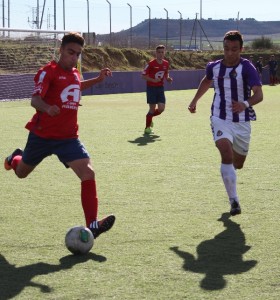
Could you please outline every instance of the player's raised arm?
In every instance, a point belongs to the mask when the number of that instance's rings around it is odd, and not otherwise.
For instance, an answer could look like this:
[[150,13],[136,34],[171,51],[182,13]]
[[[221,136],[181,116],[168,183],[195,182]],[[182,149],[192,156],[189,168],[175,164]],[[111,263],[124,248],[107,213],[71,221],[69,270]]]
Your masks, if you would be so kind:
[[81,90],[84,90],[98,83],[103,81],[106,77],[111,77],[112,75],[112,71],[108,68],[102,68],[98,76],[93,78],[81,81]]

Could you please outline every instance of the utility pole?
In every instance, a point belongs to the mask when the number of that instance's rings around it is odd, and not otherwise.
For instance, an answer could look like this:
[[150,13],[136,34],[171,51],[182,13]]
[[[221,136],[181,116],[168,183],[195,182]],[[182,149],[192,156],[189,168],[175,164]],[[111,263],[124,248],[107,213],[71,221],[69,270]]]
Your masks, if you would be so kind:
[[212,49],[213,51],[214,49],[205,32],[200,22],[197,18],[198,13],[196,13],[196,16],[193,27],[191,38],[189,46],[189,49],[191,49],[191,45],[193,37],[194,32],[195,34],[195,48],[193,49],[197,50],[196,42],[196,38],[197,24],[200,26],[200,30],[202,31],[204,35],[207,40],[207,41]]
[[239,12],[238,10],[237,21],[237,30],[239,30]]
[[168,13],[167,9],[164,8],[164,9],[166,12],[166,48],[167,50],[168,40]]
[[63,30],[65,30],[65,0],[63,0]]
[[56,30],[56,0],[54,0],[54,30]]
[[87,0],[87,23],[88,27],[87,42],[89,46],[90,41],[89,32],[90,34],[89,19],[89,0]]
[[[6,1],[2,0],[2,27],[5,28],[5,2]],[[4,32],[3,33],[4,35]]]
[[10,28],[10,0],[8,0],[8,28]]
[[147,7],[149,11],[149,47],[148,47],[150,50],[151,46],[151,10],[149,6],[147,6]]
[[182,50],[182,15],[180,11],[177,12],[180,14],[180,50]]
[[110,30],[110,46],[112,46],[112,37],[111,22],[111,3],[107,0],[106,1],[109,5],[109,16]]
[[38,30],[40,25],[39,24],[39,0],[37,0],[36,16],[36,27]]
[[130,46],[132,49],[132,7],[128,2],[127,4],[130,8]]
[[[202,39],[202,28],[200,28],[200,50],[203,50]],[[200,24],[202,20],[202,0],[200,0]]]
[[[40,22],[39,29],[41,29],[43,20],[45,7],[46,1],[47,0],[44,0],[44,2],[42,10],[41,18]],[[48,29],[48,24],[47,27]]]

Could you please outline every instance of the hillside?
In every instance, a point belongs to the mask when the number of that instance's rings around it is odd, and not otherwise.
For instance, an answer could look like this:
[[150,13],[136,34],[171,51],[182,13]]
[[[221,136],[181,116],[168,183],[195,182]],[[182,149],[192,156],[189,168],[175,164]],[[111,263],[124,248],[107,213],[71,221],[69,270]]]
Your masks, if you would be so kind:
[[[82,67],[83,71],[88,71],[97,70],[105,66],[110,68],[113,70],[123,71],[126,70],[142,70],[148,61],[154,57],[154,51],[150,50],[129,49],[127,48],[122,49],[112,48],[100,48],[86,47],[83,53],[83,58]],[[213,54],[209,53],[186,52],[182,51],[168,51],[166,57],[170,61],[171,69],[199,69],[204,68],[206,63],[210,60]]]
[[[129,49],[103,48],[94,48],[87,46],[83,53],[83,58],[82,69],[84,72],[89,71],[95,71],[104,67],[108,67],[116,71],[123,71],[142,70],[147,62],[154,57],[154,51],[150,50]],[[205,51],[201,52],[193,51],[167,51],[166,58],[170,63],[170,69],[176,70],[197,69],[204,69],[206,65],[209,61],[221,58],[223,55],[223,51]],[[253,61],[256,62],[259,56],[263,56],[265,64],[268,61],[271,54],[275,54],[277,60],[280,60],[280,50],[277,51],[268,50],[255,52],[249,51],[243,52],[242,56],[246,58],[253,55]]]
[[[142,70],[147,62],[154,57],[154,50],[143,50],[132,48],[122,48],[122,49],[107,47],[98,47],[86,46],[82,55],[82,72],[97,71],[104,67],[108,67],[115,71],[123,71]],[[52,59],[53,49],[42,45],[33,46],[21,44],[3,44],[0,45],[0,55],[3,59],[0,60],[0,74],[18,74],[35,73],[43,65]],[[223,51],[167,51],[166,58],[169,60],[171,69],[178,70],[185,69],[203,69],[208,61],[222,57]],[[256,52],[248,51],[243,53],[243,57],[248,57],[252,54],[256,62],[259,56],[263,56],[265,64],[267,62],[271,53],[275,54],[277,60],[280,60],[280,50],[275,51],[269,50]]]
[[[168,31],[166,32],[167,19],[155,19],[147,20],[147,19],[132,28],[132,36],[131,38],[133,46],[141,49],[146,48],[149,44],[149,25],[152,48],[156,44],[160,42],[166,44],[166,36],[167,38],[169,48],[175,48],[179,46],[180,32],[181,28],[181,40],[184,47],[194,46],[198,44],[201,35],[203,45],[203,49],[209,48],[209,41],[215,49],[220,49],[222,37],[226,31],[239,29],[245,38],[245,44],[249,43],[254,39],[261,36],[271,37],[278,44],[280,40],[280,21],[257,21],[254,19],[242,19],[237,22],[235,19],[225,20],[214,20],[210,19],[206,20],[184,20],[184,18],[180,24],[180,20],[172,19],[168,19]],[[109,44],[116,47],[124,47],[130,45],[130,29],[112,33],[110,38],[109,34],[99,35],[96,36],[96,43]]]
[[[132,28],[133,35],[130,37],[130,29],[119,32],[105,35],[97,35],[93,45],[86,45],[82,57],[82,72],[95,71],[106,66],[115,71],[134,70],[141,70],[145,67],[146,62],[153,58],[155,46],[160,43],[168,45],[166,58],[170,61],[171,69],[177,70],[184,69],[203,69],[208,61],[218,58],[222,56],[222,38],[225,32],[232,29],[239,29],[244,36],[246,52],[243,53],[244,57],[254,56],[254,61],[257,61],[259,55],[263,55],[265,64],[270,54],[275,54],[278,61],[280,59],[280,21],[260,22],[253,19],[240,20],[238,23],[235,19],[227,20],[182,20],[181,27],[181,42],[182,49],[190,48],[199,48],[200,36],[200,29],[203,33],[202,40],[203,52],[199,51],[175,51],[179,47],[180,33],[180,20],[168,19],[168,38],[166,35],[166,19],[153,19],[149,20],[145,20]],[[0,74],[11,74],[34,73],[43,65],[47,63],[53,57],[56,52],[53,45],[47,45],[53,40],[32,44],[28,40],[20,41],[12,39],[2,39],[0,45]],[[262,36],[270,37],[276,47],[272,50],[253,52],[250,49],[250,42],[254,39]],[[149,41],[149,25],[151,25],[151,38]],[[130,48],[130,40],[133,44]],[[210,49],[210,43],[214,46]]]

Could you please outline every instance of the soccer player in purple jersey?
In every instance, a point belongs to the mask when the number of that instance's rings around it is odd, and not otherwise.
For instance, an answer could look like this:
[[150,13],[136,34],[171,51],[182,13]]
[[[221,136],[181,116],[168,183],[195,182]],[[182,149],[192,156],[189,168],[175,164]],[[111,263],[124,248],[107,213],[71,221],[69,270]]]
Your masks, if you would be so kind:
[[263,100],[263,94],[260,79],[256,70],[248,60],[241,57],[241,53],[243,48],[243,38],[239,31],[230,31],[225,34],[223,42],[224,52],[224,58],[207,64],[206,69],[206,74],[202,80],[195,95],[188,108],[191,113],[195,113],[198,100],[200,99],[213,84],[214,88],[214,97],[211,109],[211,125],[214,141],[221,155],[221,165],[220,170],[224,185],[229,198],[231,208],[229,213],[233,216],[241,213],[241,209],[237,192],[237,180],[236,169],[240,169],[243,167],[249,148],[251,129],[250,120],[256,120],[256,116],[252,107]]

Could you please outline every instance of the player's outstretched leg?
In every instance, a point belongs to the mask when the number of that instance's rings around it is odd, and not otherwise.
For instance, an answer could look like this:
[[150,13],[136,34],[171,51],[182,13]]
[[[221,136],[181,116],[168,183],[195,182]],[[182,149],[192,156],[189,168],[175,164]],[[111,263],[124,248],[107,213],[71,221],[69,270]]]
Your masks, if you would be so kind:
[[108,231],[113,227],[115,221],[115,217],[114,215],[110,215],[98,221],[94,221],[89,225],[89,229],[90,229],[95,239],[101,234]]

